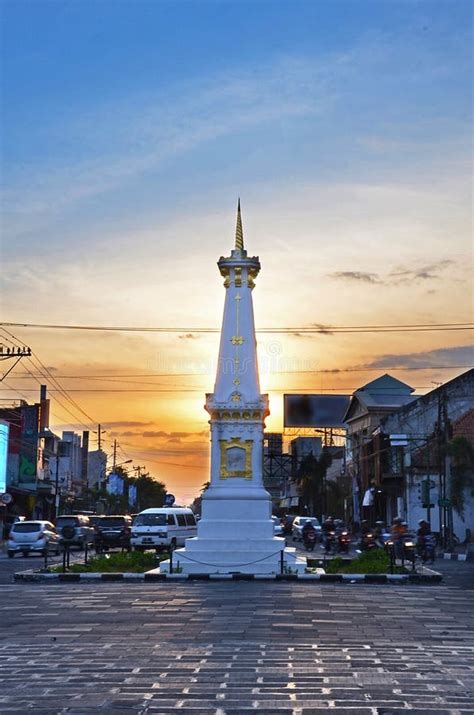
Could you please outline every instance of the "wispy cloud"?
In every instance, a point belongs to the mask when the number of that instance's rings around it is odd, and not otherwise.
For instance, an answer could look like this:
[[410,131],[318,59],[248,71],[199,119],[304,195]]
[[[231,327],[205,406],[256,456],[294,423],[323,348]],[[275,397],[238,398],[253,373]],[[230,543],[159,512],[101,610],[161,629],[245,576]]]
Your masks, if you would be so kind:
[[55,213],[66,206],[113,189],[134,177],[158,168],[170,158],[190,151],[210,141],[255,127],[267,126],[269,122],[280,122],[285,118],[313,115],[326,110],[336,94],[328,79],[350,67],[349,55],[340,54],[315,64],[313,59],[288,57],[279,58],[255,68],[217,73],[212,77],[170,89],[167,94],[127,97],[121,103],[105,106],[61,126],[61,133],[70,140],[80,142],[88,158],[65,165],[43,164],[40,172],[33,165],[13,171],[10,181],[13,186],[5,195],[5,210],[18,221],[29,214]]
[[450,259],[445,259],[418,267],[409,268],[399,267],[395,269],[388,274],[388,281],[396,283],[408,283],[418,279],[423,281],[430,280],[437,280],[442,278],[441,273],[454,264],[454,261]]
[[380,277],[375,273],[364,272],[358,271],[340,271],[329,274],[328,277],[333,279],[353,282],[372,283],[380,283],[381,281]]
[[148,426],[154,424],[150,421],[145,422],[139,421],[114,421],[112,422],[108,422],[103,425],[108,428],[127,427],[141,427]]
[[437,280],[442,278],[442,273],[455,264],[454,260],[448,259],[443,259],[436,262],[410,268],[398,267],[386,275],[371,272],[355,271],[339,271],[328,274],[328,278],[349,282],[353,282],[371,284],[398,285],[409,283]]
[[402,354],[387,354],[380,357],[367,364],[366,367],[372,367],[383,368],[399,366],[400,367],[430,367],[432,368],[442,366],[470,366],[474,365],[474,345],[467,345],[448,348],[441,348],[428,351]]

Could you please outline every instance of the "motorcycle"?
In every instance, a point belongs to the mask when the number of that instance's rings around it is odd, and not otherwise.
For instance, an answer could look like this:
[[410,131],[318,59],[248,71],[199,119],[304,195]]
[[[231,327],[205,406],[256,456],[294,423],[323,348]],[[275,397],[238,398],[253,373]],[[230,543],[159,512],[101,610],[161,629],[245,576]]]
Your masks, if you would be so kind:
[[330,553],[333,549],[335,545],[336,540],[336,536],[335,531],[329,531],[327,532],[326,533],[324,543],[324,547],[325,553]]
[[371,532],[366,532],[368,533],[363,534],[360,541],[359,547],[361,551],[368,551],[379,548],[375,534]]
[[423,563],[429,562],[433,563],[436,557],[436,541],[434,536],[430,534],[426,534],[426,535],[418,537],[417,544],[417,555],[421,558]]
[[316,543],[316,534],[315,530],[311,530],[304,534],[303,537],[303,542],[305,547],[307,551],[313,551]]
[[339,553],[348,553],[349,551],[351,540],[348,530],[344,530],[339,533],[337,538],[338,544],[338,549]]

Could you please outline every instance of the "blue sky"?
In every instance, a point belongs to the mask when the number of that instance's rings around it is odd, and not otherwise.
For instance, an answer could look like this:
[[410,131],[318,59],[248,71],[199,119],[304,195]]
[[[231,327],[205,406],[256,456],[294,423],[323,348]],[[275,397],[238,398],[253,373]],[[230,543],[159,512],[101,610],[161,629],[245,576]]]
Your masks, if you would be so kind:
[[[472,89],[472,3],[457,1],[374,0],[134,2],[44,2],[3,2],[2,34],[2,252],[3,264],[2,312],[9,321],[147,325],[216,326],[220,321],[224,296],[214,261],[232,245],[237,195],[242,197],[245,244],[263,260],[255,297],[257,325],[356,324],[466,321],[472,319]],[[58,373],[153,371],[158,366],[182,372],[193,365],[211,365],[217,354],[217,339],[109,335],[98,343],[94,336],[18,331]],[[384,367],[397,358],[406,366],[467,359],[468,335],[455,332],[378,336],[321,336],[313,340],[285,339],[278,349],[289,365],[334,368],[373,364]],[[206,428],[201,395],[212,387],[212,366],[207,379],[196,382],[196,396],[176,395],[171,426],[168,407],[154,398],[131,396],[125,411],[114,396],[80,395],[81,403],[102,422],[147,419],[159,432],[180,431],[192,413],[196,435]],[[355,388],[354,375],[320,379],[309,386],[307,377],[283,383],[269,375],[263,379],[264,388]],[[399,375],[421,389],[452,374]],[[279,396],[271,404],[277,430],[281,413]]]
[[[414,171],[445,160],[446,153],[462,155],[470,128],[470,2],[366,2],[362,0],[313,2],[30,2],[4,3],[4,53],[3,171],[7,183],[6,220],[16,238],[34,244],[39,221],[52,237],[63,234],[67,220],[101,226],[105,220],[134,220],[137,213],[184,211],[203,199],[223,202],[224,196],[258,185],[326,179],[389,175],[411,163]],[[25,222],[25,212],[31,212],[31,223]]]

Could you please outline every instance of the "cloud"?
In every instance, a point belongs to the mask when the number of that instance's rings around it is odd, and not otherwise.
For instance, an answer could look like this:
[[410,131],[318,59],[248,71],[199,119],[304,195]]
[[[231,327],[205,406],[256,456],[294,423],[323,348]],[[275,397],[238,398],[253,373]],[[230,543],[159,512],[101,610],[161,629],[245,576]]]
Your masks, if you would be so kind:
[[332,335],[335,333],[331,330],[330,326],[326,326],[322,324],[313,323],[313,327],[318,328],[320,334]]
[[60,134],[71,142],[81,142],[86,158],[67,165],[42,165],[41,170],[31,166],[19,168],[10,178],[10,189],[6,192],[4,201],[16,222],[21,223],[28,216],[55,214],[65,207],[114,189],[145,173],[159,168],[172,157],[185,154],[210,141],[275,122],[279,123],[285,118],[309,116],[323,112],[334,102],[335,90],[330,88],[328,80],[339,72],[342,78],[350,65],[348,55],[327,56],[317,66],[311,58],[279,57],[261,65],[236,71],[218,72],[212,76],[183,83],[165,92],[123,97],[121,101],[103,105],[79,117],[62,118]]
[[355,271],[339,271],[328,274],[329,278],[343,281],[373,284],[398,285],[420,281],[438,280],[442,278],[440,274],[448,268],[456,263],[450,259],[443,259],[436,262],[412,267],[413,268],[398,267],[385,275],[371,272]]
[[292,337],[303,338],[307,338],[311,339],[315,337],[314,334],[298,332],[299,331],[295,331],[290,333],[290,334]]
[[437,280],[442,278],[440,274],[455,263],[452,259],[444,259],[436,262],[408,269],[408,268],[399,267],[388,274],[388,282],[391,282],[395,284],[406,283],[410,283],[417,279],[426,280]]
[[[145,439],[162,439],[167,441],[176,440],[198,438],[208,434],[208,430],[194,432],[182,431],[173,431],[169,432],[161,430],[149,430],[147,431],[133,431],[115,432],[111,433],[111,436],[118,437],[137,437]],[[152,422],[144,424],[153,424]]]
[[369,283],[381,283],[380,277],[378,274],[374,273],[355,271],[341,271],[339,272],[335,272],[327,275],[332,279],[348,281],[360,282]]
[[145,422],[139,421],[116,421],[104,423],[104,427],[112,428],[119,427],[132,427],[141,426],[143,427],[154,424],[150,421]]
[[433,368],[443,366],[464,366],[469,367],[474,364],[474,345],[458,346],[450,348],[441,348],[423,352],[400,354],[387,354],[382,356],[367,364],[365,367],[375,367],[379,368],[398,367],[408,367],[417,368],[424,367]]

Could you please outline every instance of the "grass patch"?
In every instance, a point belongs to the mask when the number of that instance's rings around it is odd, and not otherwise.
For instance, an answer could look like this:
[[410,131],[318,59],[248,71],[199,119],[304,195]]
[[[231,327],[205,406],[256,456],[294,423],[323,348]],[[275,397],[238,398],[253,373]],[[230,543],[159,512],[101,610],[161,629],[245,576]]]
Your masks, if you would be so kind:
[[[87,565],[77,563],[73,564],[69,567],[68,571],[72,573],[143,573],[157,567],[160,561],[169,558],[169,554],[165,552],[160,553],[132,551],[130,552],[109,553],[96,556],[90,559]],[[62,566],[57,566],[52,569],[52,572],[62,572]]]
[[[390,573],[390,560],[389,556],[384,550],[376,549],[363,553],[354,559],[349,563],[345,560],[339,557],[326,561],[324,566],[326,573],[331,574],[341,573],[354,574],[386,574]],[[404,567],[394,566],[393,573],[398,574],[408,573]]]

